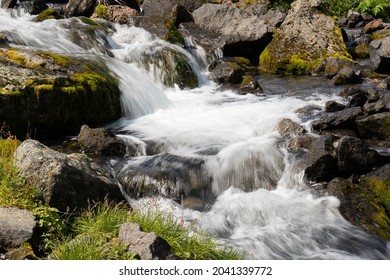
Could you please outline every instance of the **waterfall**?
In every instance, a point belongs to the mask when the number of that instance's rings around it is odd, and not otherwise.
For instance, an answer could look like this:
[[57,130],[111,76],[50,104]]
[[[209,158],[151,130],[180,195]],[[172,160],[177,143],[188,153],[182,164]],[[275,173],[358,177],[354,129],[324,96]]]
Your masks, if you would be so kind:
[[[383,259],[390,258],[387,242],[354,226],[343,218],[339,211],[340,201],[334,197],[325,196],[319,197],[312,193],[291,167],[287,151],[278,144],[279,136],[275,130],[276,125],[281,118],[289,118],[305,126],[294,111],[307,105],[322,106],[334,96],[325,91],[323,82],[313,85],[304,77],[300,77],[298,86],[288,78],[283,79],[266,77],[265,96],[239,95],[233,90],[219,87],[206,79],[207,61],[201,48],[186,37],[187,50],[155,38],[143,29],[117,25],[109,32],[95,31],[79,39],[86,25],[78,19],[48,20],[37,24],[30,15],[18,16],[9,11],[0,9],[0,31],[6,35],[12,47],[44,50],[70,56],[80,56],[103,61],[119,80],[123,118],[108,126],[135,150],[134,154],[113,168],[118,174],[132,182],[131,174],[137,174],[163,189],[168,184],[171,192],[160,192],[167,195],[183,195],[183,200],[192,198],[204,203],[198,207],[187,208],[163,196],[136,199],[130,195],[126,197],[133,208],[147,211],[155,207],[171,213],[182,223],[210,233],[222,244],[236,248],[248,259]],[[181,59],[197,77],[200,86],[192,89],[164,84],[176,71],[177,59]],[[158,185],[158,175],[167,180]]]

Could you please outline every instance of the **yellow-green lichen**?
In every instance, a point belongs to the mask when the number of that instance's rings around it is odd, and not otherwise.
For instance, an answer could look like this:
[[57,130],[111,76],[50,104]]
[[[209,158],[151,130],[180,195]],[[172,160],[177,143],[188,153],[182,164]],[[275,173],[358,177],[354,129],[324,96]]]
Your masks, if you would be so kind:
[[183,48],[185,44],[184,39],[182,35],[178,30],[173,21],[174,20],[167,20],[165,23],[165,27],[169,30],[163,38],[165,40],[173,44],[176,44],[182,46]]
[[101,4],[97,5],[94,11],[97,17],[103,19],[108,19],[108,11],[107,6],[103,5],[104,4]]
[[64,17],[57,12],[58,11],[53,8],[49,8],[43,11],[39,14],[37,16],[34,20],[36,22],[41,22],[50,19],[63,19]]

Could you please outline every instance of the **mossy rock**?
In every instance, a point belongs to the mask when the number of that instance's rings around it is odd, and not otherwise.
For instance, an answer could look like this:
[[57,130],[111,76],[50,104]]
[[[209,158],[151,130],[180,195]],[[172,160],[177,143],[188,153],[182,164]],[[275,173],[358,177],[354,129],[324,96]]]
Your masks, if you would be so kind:
[[53,8],[49,8],[37,15],[37,17],[33,20],[36,22],[41,22],[50,19],[54,19],[58,20],[59,19],[63,19],[64,17],[60,14]]
[[363,179],[358,183],[354,183],[349,180],[336,179],[330,183],[330,191],[332,195],[336,195],[341,201],[340,211],[343,216],[354,225],[360,226],[366,230],[374,233],[390,241],[390,180],[383,180],[373,177],[368,177]]
[[320,6],[312,6],[314,1],[297,0],[292,4],[292,8],[279,30],[274,33],[274,38],[261,54],[259,60],[259,64],[260,70],[264,72],[301,75],[310,74],[318,67],[323,60],[329,57],[340,57],[349,60],[352,58],[347,51],[342,36],[341,31],[334,19],[325,13]]
[[118,78],[111,73],[103,61],[95,60],[88,60],[76,57],[72,58],[47,52],[10,49],[0,49],[0,72],[3,76],[0,80],[0,120],[8,125],[12,133],[21,138],[28,136],[40,139],[56,138],[74,134],[78,131],[81,125],[86,124],[95,126],[118,119],[121,115],[120,98],[120,91],[118,85]]

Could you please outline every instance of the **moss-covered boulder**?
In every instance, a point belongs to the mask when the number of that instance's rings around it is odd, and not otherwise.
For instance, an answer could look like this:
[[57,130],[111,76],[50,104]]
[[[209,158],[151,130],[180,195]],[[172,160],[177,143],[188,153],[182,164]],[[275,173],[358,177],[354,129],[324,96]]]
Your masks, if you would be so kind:
[[95,126],[118,119],[121,115],[120,98],[120,92],[117,79],[108,69],[102,60],[87,60],[83,58],[72,58],[46,52],[5,48],[0,50],[0,123],[8,126],[11,133],[15,134],[21,138],[28,136],[41,139],[55,138],[77,133],[81,125],[86,124]]
[[261,70],[265,72],[276,73],[299,74],[311,74],[312,71],[317,68],[321,61],[328,57],[339,57],[345,59],[351,59],[347,51],[339,28],[336,21],[328,14],[321,0],[297,0],[292,5],[288,15],[278,31],[274,33],[274,37],[270,44],[266,47],[260,56],[259,65]]
[[328,187],[328,193],[339,198],[341,202],[340,212],[351,223],[361,227],[368,231],[372,232],[390,241],[390,180],[370,175],[362,177],[360,181],[348,180],[338,178],[331,181]]
[[60,19],[64,18],[58,11],[53,8],[49,8],[45,10],[37,15],[37,17],[33,20],[36,22],[41,22],[50,19]]

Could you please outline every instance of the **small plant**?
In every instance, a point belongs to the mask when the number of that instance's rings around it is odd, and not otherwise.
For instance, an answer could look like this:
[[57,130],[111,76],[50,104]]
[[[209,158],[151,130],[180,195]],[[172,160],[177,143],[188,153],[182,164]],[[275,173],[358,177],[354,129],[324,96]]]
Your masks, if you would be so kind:
[[390,20],[390,1],[388,0],[362,0],[358,6],[358,10],[362,12],[367,12],[372,13],[375,17],[380,17],[384,20]]

